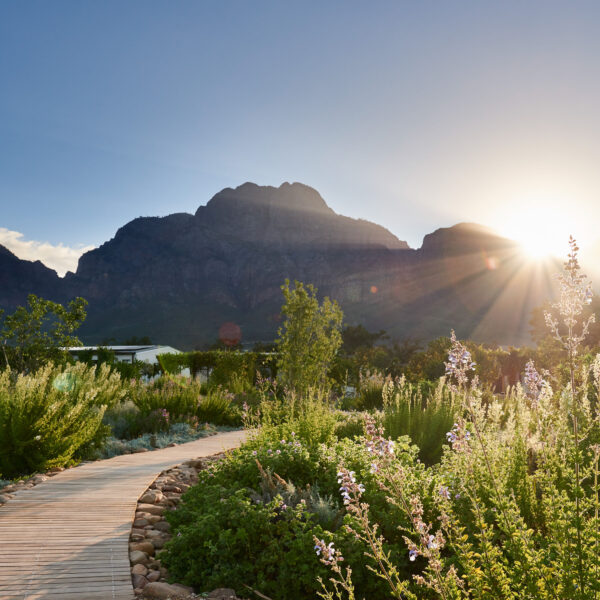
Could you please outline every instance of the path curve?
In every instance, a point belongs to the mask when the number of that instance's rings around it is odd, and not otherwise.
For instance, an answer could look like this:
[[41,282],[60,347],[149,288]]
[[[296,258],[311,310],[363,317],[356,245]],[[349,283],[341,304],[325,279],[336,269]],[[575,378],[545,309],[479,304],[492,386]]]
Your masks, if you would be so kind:
[[162,471],[193,458],[207,456],[236,447],[244,440],[245,432],[235,431],[207,437],[173,447],[144,453],[126,455],[90,463],[62,472],[36,487],[22,492],[0,508],[0,600],[132,600],[134,596],[131,579],[128,544],[138,498]]

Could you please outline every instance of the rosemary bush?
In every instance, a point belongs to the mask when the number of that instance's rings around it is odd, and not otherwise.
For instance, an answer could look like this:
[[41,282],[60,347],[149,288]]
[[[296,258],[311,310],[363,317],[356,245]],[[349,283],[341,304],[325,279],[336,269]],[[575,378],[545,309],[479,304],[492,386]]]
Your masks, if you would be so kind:
[[9,369],[0,373],[0,477],[13,478],[17,476],[64,466],[102,444],[110,432],[102,423],[103,415],[107,407],[115,405],[124,394],[119,375],[110,373],[110,367],[90,368],[84,364],[69,365],[65,367],[56,367],[50,364],[31,374],[14,375]]

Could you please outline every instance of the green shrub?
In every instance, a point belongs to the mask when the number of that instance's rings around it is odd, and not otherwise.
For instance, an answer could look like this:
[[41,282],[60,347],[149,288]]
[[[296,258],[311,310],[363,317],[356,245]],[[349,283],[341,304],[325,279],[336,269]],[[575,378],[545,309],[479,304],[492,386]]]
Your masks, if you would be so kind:
[[59,368],[49,365],[32,374],[16,376],[8,370],[0,373],[0,476],[11,478],[67,465],[79,456],[84,456],[100,446],[111,431],[102,425],[102,418],[107,407],[114,406],[124,393],[119,376],[111,373],[109,367],[90,368],[82,363]]
[[358,396],[356,406],[357,410],[367,410],[380,409],[383,404],[383,398],[382,394],[386,382],[392,381],[391,377],[386,377],[378,371],[368,372],[361,372],[359,379]]
[[233,403],[233,395],[219,387],[209,390],[205,396],[200,399],[196,409],[195,415],[200,422],[212,423],[218,425],[241,425],[241,412]]
[[[286,438],[276,439],[275,434],[282,435],[284,423],[256,434],[241,448],[200,474],[198,484],[187,492],[176,510],[167,515],[175,535],[160,558],[175,579],[204,590],[227,586],[234,587],[240,595],[247,594],[246,584],[272,598],[300,600],[314,598],[319,587],[315,575],[326,575],[314,552],[314,536],[332,543],[343,552],[349,566],[357,572],[355,583],[363,598],[385,597],[385,586],[364,572],[366,545],[347,533],[345,526],[353,522],[344,513],[337,475],[340,463],[348,464],[368,489],[365,499],[371,505],[374,517],[382,522],[382,530],[391,540],[387,548],[393,557],[408,564],[398,523],[408,524],[399,517],[399,511],[389,509],[385,492],[378,487],[371,469],[372,457],[360,439],[337,442],[333,437],[328,444],[313,444],[316,435],[311,434],[306,441],[292,429]],[[397,441],[397,465],[405,468],[414,463],[417,450],[405,438]],[[425,467],[421,465],[412,472],[411,481],[415,490],[423,490]],[[376,565],[367,559],[369,566]]]
[[407,434],[419,449],[419,456],[425,463],[430,465],[439,462],[446,439],[446,432],[450,431],[461,408],[461,404],[447,387],[441,379],[434,391],[424,395],[421,386],[408,383],[403,377],[395,382],[388,380],[383,391],[384,401],[384,408],[380,418],[386,434],[393,439]]
[[180,376],[165,375],[149,383],[135,381],[131,384],[129,395],[139,413],[122,414],[122,419],[128,424],[127,428],[131,437],[147,432],[154,432],[167,429],[172,423],[181,422],[208,422],[219,425],[241,425],[241,412],[235,404],[233,395],[219,387],[205,389],[198,380]]
[[129,396],[144,417],[165,410],[167,411],[171,422],[183,420],[195,414],[200,398],[200,384],[195,380],[181,376],[164,375],[147,384],[140,380],[133,381],[130,386]]
[[320,563],[313,549],[313,536],[326,537],[325,533],[310,514],[299,505],[289,509],[278,496],[266,504],[253,501],[248,490],[227,491],[212,487],[204,489],[197,487],[186,493],[186,502],[194,505],[195,510],[169,512],[168,519],[176,533],[160,558],[174,579],[205,591],[220,587],[233,587],[241,595],[248,594],[247,585],[279,600],[295,600],[314,597],[319,586],[314,577],[320,574],[325,577],[327,572]]

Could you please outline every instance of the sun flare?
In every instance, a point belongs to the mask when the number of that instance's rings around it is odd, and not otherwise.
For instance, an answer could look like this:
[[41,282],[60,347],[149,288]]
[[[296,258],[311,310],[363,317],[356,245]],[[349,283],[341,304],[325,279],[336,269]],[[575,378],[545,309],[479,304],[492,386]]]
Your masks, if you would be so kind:
[[518,210],[513,211],[505,224],[499,228],[501,234],[515,241],[521,245],[525,254],[532,259],[542,259],[550,257],[563,257],[566,253],[568,238],[574,232],[572,220],[566,216],[566,208],[561,212],[553,205],[549,203],[524,203]]

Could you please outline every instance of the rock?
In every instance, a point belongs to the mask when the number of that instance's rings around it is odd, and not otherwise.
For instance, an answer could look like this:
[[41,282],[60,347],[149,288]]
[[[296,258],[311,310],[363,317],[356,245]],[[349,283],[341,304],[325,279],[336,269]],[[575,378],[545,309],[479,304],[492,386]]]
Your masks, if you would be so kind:
[[7,495],[0,495],[0,505],[5,503],[8,502],[9,498]]
[[160,571],[156,570],[151,570],[153,571],[149,571],[146,577],[147,581],[150,582],[155,582],[159,580],[161,575],[160,576]]
[[135,565],[134,565],[132,569],[131,570],[132,574],[135,574],[139,575],[146,576],[148,572],[148,570],[146,566],[140,563]]
[[194,589],[192,587],[184,586],[185,585],[174,583],[176,584],[172,584],[172,587],[177,589],[181,591],[179,592],[184,595],[190,595],[194,593]]
[[173,501],[167,498],[163,498],[160,502],[160,506],[167,508],[173,507],[175,504]]
[[144,589],[144,596],[147,598],[151,598],[159,600],[163,600],[180,598],[184,598],[192,592],[185,591],[188,589],[181,586],[171,585],[164,582],[151,582],[146,585]]
[[160,570],[160,574],[161,578],[166,579],[169,577],[169,573],[166,567],[162,567],[161,565]]
[[150,523],[148,524],[154,525],[157,523],[162,520],[162,516],[158,515],[150,515],[145,519]]
[[153,556],[155,552],[155,547],[151,542],[147,541],[141,541],[143,542],[130,543],[130,551],[132,552],[139,551],[144,553],[149,556]]
[[131,564],[134,565],[140,564],[144,564],[148,562],[148,555],[142,551],[135,550],[131,551],[129,555]]
[[159,560],[153,559],[147,565],[150,570],[158,570],[160,567],[160,562]]
[[219,588],[214,590],[208,594],[207,599],[214,600],[237,600],[237,598],[235,590],[228,588]]
[[146,448],[140,447],[142,448],[137,448],[132,450],[132,453],[142,453],[150,451]]
[[133,523],[133,527],[136,528],[142,528],[148,525],[149,525],[149,523],[146,519],[142,518],[136,518]]
[[130,540],[133,542],[139,542],[144,540],[146,535],[137,533],[132,533],[130,537]]
[[132,581],[134,588],[138,589],[142,589],[147,585],[148,581],[143,575],[133,574],[132,577]]
[[160,521],[154,525],[155,530],[166,533],[170,532],[171,528],[170,524],[166,521],[162,520],[164,521]]
[[177,446],[177,443],[173,442],[169,444],[168,443],[167,447],[173,447]]
[[50,478],[46,475],[39,474],[32,477],[30,481],[36,485],[43,482],[48,480]]
[[138,505],[138,511],[145,512],[156,515],[163,515],[164,511],[165,511],[164,507],[151,504],[146,504],[142,503]]
[[138,502],[148,504],[154,504],[158,502],[162,499],[163,495],[159,490],[147,490],[140,498]]
[[164,546],[165,544],[168,540],[168,538],[164,537],[160,538],[155,538],[151,540],[153,545],[154,546],[156,550],[161,550]]
[[150,540],[160,538],[165,536],[162,532],[155,530],[146,530],[145,533],[145,537]]

